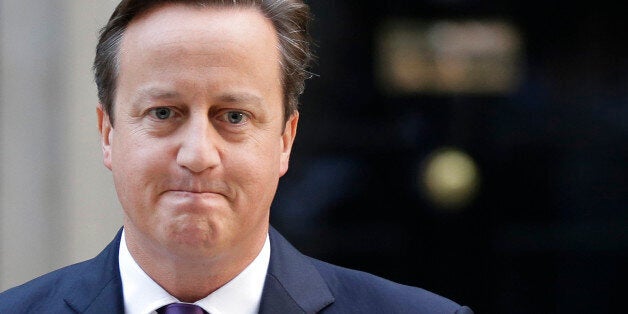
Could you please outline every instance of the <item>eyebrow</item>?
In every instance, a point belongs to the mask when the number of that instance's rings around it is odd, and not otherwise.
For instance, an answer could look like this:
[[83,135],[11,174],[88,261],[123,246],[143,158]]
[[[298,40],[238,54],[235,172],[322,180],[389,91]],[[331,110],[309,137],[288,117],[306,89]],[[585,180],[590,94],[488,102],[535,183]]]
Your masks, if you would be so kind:
[[221,102],[228,103],[247,103],[258,104],[262,103],[262,97],[258,96],[258,95],[247,92],[229,92],[218,96],[220,97],[216,98]]
[[133,98],[133,103],[137,103],[139,100],[148,99],[170,99],[179,97],[180,95],[178,92],[171,90],[164,89],[156,87],[148,87],[139,89],[137,93]]
[[[152,87],[140,88],[133,98],[131,103],[136,106],[140,105],[143,101],[148,100],[173,99],[177,99],[182,97],[181,93],[171,89],[165,89],[160,87],[150,86]],[[258,105],[263,103],[263,98],[257,94],[245,91],[236,91],[232,92],[225,92],[214,97],[214,101],[223,103],[240,104],[245,104]]]

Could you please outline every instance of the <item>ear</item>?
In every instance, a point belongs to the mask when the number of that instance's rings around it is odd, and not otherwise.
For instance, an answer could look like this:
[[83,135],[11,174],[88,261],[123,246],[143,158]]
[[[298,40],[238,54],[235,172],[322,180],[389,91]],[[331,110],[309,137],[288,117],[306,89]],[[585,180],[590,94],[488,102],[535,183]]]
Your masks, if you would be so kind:
[[292,147],[294,140],[296,136],[297,128],[299,117],[299,112],[295,111],[286,122],[285,126],[284,131],[281,137],[281,150],[282,148],[280,159],[280,176],[283,176],[287,172],[289,164],[289,160]]
[[100,133],[101,147],[103,154],[103,162],[106,167],[111,170],[111,144],[113,137],[114,130],[110,122],[109,116],[103,109],[102,104],[99,104],[97,108],[98,125],[99,133]]

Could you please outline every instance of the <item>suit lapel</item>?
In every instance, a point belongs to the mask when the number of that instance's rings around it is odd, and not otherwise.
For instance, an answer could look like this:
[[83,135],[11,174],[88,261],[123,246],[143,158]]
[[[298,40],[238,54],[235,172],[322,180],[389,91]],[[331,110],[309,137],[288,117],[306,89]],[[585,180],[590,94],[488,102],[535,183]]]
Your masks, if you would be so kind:
[[[317,270],[310,262],[308,258],[299,252],[272,227],[269,232],[271,244],[271,256],[260,307],[260,313],[316,313],[334,302],[334,298],[326,283]],[[124,313],[122,286],[119,271],[118,255],[121,233],[121,229],[114,240],[97,256],[88,262],[77,275],[69,295],[65,298],[65,302],[77,313],[93,314],[108,313]]]
[[271,227],[269,232],[271,245],[271,256],[259,313],[316,313],[334,302],[334,298],[325,282],[317,270],[310,262],[307,257],[298,252],[294,247],[273,228]]
[[93,259],[77,274],[70,293],[65,299],[66,304],[77,313],[95,314],[106,313],[124,313],[123,297],[122,292],[122,285],[119,272],[118,254],[122,228],[120,230],[114,240],[97,256]]

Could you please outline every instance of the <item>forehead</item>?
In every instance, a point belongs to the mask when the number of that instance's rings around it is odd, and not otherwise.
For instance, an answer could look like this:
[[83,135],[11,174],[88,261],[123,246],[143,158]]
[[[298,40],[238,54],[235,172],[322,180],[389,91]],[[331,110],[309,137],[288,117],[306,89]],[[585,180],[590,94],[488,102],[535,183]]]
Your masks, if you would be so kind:
[[264,41],[276,42],[276,32],[270,20],[265,17],[259,9],[253,6],[244,6],[212,5],[206,6],[178,3],[168,3],[158,5],[135,17],[129,24],[123,35],[123,43],[130,41],[147,44],[180,44],[190,39],[198,43],[211,44],[229,38],[247,38],[253,33]]
[[129,24],[122,39],[119,56],[119,69],[118,86],[137,91],[140,86],[134,85],[152,80],[161,83],[179,81],[191,82],[208,87],[221,87],[226,78],[231,85],[254,87],[261,91],[281,89],[280,55],[277,36],[273,24],[255,7],[235,7],[219,6],[203,7],[181,4],[167,4],[155,8],[138,17]]

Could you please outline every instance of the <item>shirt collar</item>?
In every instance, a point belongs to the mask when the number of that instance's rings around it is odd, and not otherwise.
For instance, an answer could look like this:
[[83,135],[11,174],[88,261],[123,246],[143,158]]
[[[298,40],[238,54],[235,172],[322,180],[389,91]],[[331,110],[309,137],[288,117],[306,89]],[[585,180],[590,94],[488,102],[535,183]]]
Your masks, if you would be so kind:
[[[247,314],[258,313],[262,295],[264,283],[270,259],[270,242],[268,234],[262,249],[256,258],[243,271],[230,281],[206,297],[195,303],[211,314],[242,313]],[[119,265],[123,291],[125,313],[134,314],[149,314],[156,313],[155,310],[165,305],[179,301],[167,292],[147,275],[135,261],[128,250],[125,239],[125,234],[123,229],[120,243],[119,256]]]

